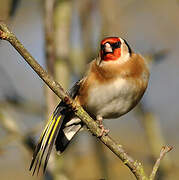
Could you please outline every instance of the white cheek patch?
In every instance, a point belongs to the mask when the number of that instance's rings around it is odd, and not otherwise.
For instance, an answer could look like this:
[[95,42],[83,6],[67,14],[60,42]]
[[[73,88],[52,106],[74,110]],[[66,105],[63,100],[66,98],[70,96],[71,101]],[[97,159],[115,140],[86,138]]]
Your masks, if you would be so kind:
[[129,50],[127,46],[128,45],[126,45],[124,40],[120,38],[121,44],[121,58],[120,56],[119,61],[123,62],[127,62],[125,61],[129,60],[130,56]]

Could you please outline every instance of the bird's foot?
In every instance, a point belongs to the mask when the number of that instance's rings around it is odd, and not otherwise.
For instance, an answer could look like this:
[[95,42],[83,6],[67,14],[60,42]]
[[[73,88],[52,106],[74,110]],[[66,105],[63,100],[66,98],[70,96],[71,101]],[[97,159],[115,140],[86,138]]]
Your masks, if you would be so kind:
[[98,137],[100,137],[108,135],[109,131],[109,129],[105,129],[102,123],[100,126],[99,124],[99,126],[101,130],[101,132]]
[[103,122],[103,118],[101,116],[97,116],[97,122],[99,125],[100,130],[101,128],[101,132],[98,137],[106,136],[109,132],[109,129],[105,129],[105,128],[102,122]]

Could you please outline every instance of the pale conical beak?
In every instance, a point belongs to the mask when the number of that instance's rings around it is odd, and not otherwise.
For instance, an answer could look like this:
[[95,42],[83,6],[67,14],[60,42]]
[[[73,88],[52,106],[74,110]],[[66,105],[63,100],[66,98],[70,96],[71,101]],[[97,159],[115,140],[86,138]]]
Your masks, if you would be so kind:
[[105,43],[104,52],[107,53],[112,53],[113,51],[113,50],[110,44],[109,43]]

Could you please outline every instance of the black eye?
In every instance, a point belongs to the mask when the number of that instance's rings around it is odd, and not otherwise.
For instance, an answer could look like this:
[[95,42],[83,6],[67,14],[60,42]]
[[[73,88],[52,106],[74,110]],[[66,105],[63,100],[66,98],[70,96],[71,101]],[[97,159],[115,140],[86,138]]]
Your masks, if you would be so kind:
[[111,45],[113,49],[120,48],[121,44],[121,42],[119,40],[118,42],[111,44]]

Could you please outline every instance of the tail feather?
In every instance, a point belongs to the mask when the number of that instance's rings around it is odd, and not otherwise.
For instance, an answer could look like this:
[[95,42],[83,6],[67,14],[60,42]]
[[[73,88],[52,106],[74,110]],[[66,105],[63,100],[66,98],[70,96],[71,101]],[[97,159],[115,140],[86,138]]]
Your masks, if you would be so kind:
[[50,155],[50,154],[52,150],[52,146],[53,148],[54,143],[59,131],[60,127],[57,126],[59,126],[59,122],[61,117],[60,115],[58,119],[57,120],[57,121],[55,125],[55,129],[54,127],[51,137],[50,135],[50,141],[48,142],[54,142],[52,143],[48,143],[49,145],[49,147],[45,161],[43,172],[45,172],[46,168]]
[[40,137],[39,141],[33,154],[33,156],[31,164],[29,170],[31,170],[36,159],[38,153],[41,147],[42,143],[42,142],[47,131],[47,130],[52,122],[53,118],[53,116],[51,116],[50,120],[49,120],[44,129]]
[[[64,114],[63,116],[58,110],[59,113],[54,113],[54,114],[50,119],[47,124],[43,132],[42,133],[37,146],[34,152],[31,164],[29,170],[31,171],[34,165],[33,175],[34,175],[35,172],[38,165],[38,169],[37,174],[38,174],[41,164],[43,160],[43,157],[46,151],[47,151],[45,161],[44,167],[44,171],[45,171],[49,158],[49,156],[51,152],[53,145],[57,136],[59,130],[62,124],[64,118]],[[35,163],[35,167],[34,164],[34,162]]]
[[60,130],[56,139],[55,144],[56,150],[58,153],[59,154],[60,154],[65,150],[72,139],[77,133],[81,128],[83,126],[80,124],[72,124],[72,125],[65,127],[61,129]]

